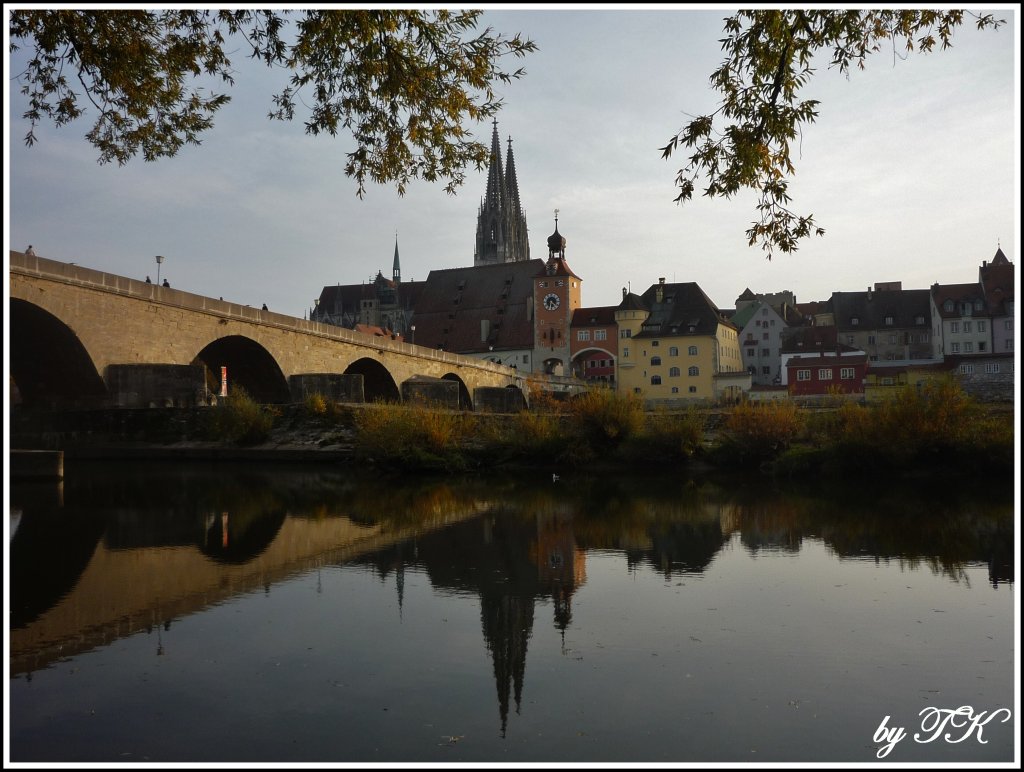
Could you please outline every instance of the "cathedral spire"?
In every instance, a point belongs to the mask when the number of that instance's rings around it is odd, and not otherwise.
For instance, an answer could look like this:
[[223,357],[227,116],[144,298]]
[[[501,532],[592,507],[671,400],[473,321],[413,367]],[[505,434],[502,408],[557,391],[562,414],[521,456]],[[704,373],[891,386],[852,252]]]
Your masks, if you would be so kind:
[[508,200],[512,208],[512,212],[516,215],[521,214],[521,210],[512,145],[511,135],[508,139],[508,145],[506,167],[506,187],[508,195]]
[[397,230],[396,232],[396,236],[393,265],[393,280],[397,283],[401,282],[399,252]]
[[493,127],[489,172],[486,196],[486,204],[500,210],[504,203],[505,183],[500,150],[500,143],[496,118]]

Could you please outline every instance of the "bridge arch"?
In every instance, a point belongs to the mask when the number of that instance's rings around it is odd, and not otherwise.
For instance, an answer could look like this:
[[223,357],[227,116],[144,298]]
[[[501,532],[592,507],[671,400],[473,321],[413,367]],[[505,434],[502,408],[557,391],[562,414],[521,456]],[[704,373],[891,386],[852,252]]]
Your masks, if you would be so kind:
[[473,410],[473,405],[469,390],[463,379],[454,373],[450,372],[442,376],[443,381],[444,380],[457,382],[459,389],[459,410]]
[[227,366],[228,394],[232,394],[232,388],[240,386],[256,401],[265,404],[290,402],[290,396],[287,380],[273,356],[260,344],[245,336],[233,335],[217,339],[201,350],[192,363],[205,365],[207,385],[215,394],[220,392],[221,366]]
[[372,358],[364,357],[354,361],[345,369],[344,374],[359,374],[363,376],[364,398],[366,402],[382,401],[401,402],[400,390],[394,378],[385,366]]
[[23,404],[51,406],[80,402],[95,403],[106,397],[107,388],[94,363],[93,358],[75,332],[59,318],[30,302],[12,297],[10,301],[10,374],[19,399]]

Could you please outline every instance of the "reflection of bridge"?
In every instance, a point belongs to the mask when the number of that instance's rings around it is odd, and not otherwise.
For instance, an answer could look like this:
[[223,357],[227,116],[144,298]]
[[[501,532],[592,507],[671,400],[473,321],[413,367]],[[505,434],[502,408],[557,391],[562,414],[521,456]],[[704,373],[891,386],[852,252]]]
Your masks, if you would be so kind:
[[[413,537],[477,516],[488,506],[479,502],[398,528],[386,522],[365,525],[343,516],[320,518],[285,517],[277,533],[263,551],[245,563],[233,564],[213,559],[195,545],[118,549],[101,538],[70,593],[25,627],[10,629],[9,675],[40,670],[57,659],[108,644],[113,641],[189,615],[240,594],[267,587],[291,577],[322,566],[344,563],[382,550]],[[227,538],[230,526],[218,532]]]
[[[499,364],[206,297],[77,266],[10,251],[11,376],[25,404],[64,402],[83,404],[117,404],[126,379],[154,387],[152,383],[187,377],[218,390],[222,366],[226,367],[231,381],[265,403],[296,401],[312,378],[361,376],[364,400],[401,400],[402,385],[428,378],[457,383],[460,407],[472,408],[480,389],[513,389],[522,394],[524,376]],[[538,376],[538,385],[555,390],[571,390],[571,385]]]

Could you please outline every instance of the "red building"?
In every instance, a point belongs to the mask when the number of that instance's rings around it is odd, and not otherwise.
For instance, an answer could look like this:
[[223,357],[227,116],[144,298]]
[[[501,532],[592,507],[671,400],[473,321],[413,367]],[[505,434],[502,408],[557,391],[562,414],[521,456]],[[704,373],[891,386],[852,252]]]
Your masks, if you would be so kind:
[[614,384],[615,376],[615,364],[618,353],[618,342],[617,327],[614,316],[615,306],[607,307],[579,308],[574,311],[570,324],[570,354],[572,365],[572,374],[580,379],[602,381]]
[[797,396],[826,394],[838,392],[845,393],[864,393],[864,384],[868,366],[867,355],[861,352],[849,355],[840,355],[829,353],[791,357],[786,364],[790,394]]

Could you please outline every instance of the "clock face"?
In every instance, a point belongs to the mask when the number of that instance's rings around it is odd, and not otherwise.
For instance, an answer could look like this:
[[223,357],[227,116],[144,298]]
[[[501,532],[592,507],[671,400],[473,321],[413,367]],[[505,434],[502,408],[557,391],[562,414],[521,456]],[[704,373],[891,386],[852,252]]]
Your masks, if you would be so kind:
[[543,300],[543,304],[546,309],[550,311],[556,310],[560,304],[559,296],[553,293],[548,293]]

